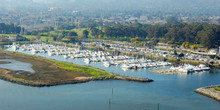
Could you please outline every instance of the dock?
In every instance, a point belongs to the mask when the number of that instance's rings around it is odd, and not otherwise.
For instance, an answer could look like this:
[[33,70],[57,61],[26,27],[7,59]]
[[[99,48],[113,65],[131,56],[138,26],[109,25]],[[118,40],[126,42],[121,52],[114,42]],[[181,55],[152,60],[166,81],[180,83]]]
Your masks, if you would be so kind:
[[166,75],[173,74],[177,74],[179,72],[174,70],[168,69],[161,69],[163,70],[160,70],[150,71],[153,72],[161,74],[168,74]]

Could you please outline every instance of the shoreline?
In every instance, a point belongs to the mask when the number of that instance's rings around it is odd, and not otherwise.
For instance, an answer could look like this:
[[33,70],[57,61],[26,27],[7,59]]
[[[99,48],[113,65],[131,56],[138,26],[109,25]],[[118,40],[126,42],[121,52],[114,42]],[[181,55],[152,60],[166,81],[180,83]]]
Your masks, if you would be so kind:
[[[37,82],[30,81],[20,80],[16,78],[12,78],[7,76],[8,75],[3,75],[13,71],[10,70],[5,69],[1,69],[0,67],[0,79],[6,81],[22,85],[36,87],[45,87],[56,86],[60,85],[73,84],[84,83],[92,81],[99,81],[116,80],[132,81],[137,82],[153,82],[154,80],[146,78],[140,77],[129,76],[123,75],[117,75],[113,77],[76,77],[75,80],[58,81],[56,82],[49,82],[45,83]],[[18,71],[14,71],[15,72],[20,72]]]
[[212,86],[199,88],[195,90],[194,91],[202,95],[206,96],[215,100],[219,102],[220,102],[220,91],[215,90],[216,87],[220,87],[220,85],[214,85],[216,86]]
[[12,62],[4,61],[0,61],[0,64],[8,64]]

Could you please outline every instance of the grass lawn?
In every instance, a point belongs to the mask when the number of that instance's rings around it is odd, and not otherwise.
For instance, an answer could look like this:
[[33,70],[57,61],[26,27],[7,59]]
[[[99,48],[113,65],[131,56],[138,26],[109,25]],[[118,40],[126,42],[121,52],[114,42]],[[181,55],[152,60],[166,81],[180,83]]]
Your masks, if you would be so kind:
[[220,87],[216,87],[215,90],[220,91]]
[[22,36],[28,39],[32,39],[37,37],[38,36],[30,35],[24,35]]
[[72,29],[72,31],[74,31],[79,35],[77,36],[82,36],[83,35],[83,31],[87,29],[88,30],[87,28],[81,28],[77,29]]

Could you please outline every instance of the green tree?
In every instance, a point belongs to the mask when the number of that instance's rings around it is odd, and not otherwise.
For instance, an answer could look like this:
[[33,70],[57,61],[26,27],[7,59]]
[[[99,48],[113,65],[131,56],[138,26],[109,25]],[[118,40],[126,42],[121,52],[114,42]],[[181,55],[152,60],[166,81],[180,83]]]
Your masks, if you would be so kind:
[[218,47],[220,44],[220,39],[219,35],[220,37],[220,32],[219,27],[207,26],[201,31],[197,33],[199,34],[196,36],[201,38],[200,39],[201,44],[202,44],[206,47],[211,48]]
[[84,30],[83,32],[83,36],[86,38],[88,38],[89,32],[88,30]]
[[173,16],[170,16],[166,19],[167,23],[168,24],[179,24],[178,18]]
[[68,36],[78,36],[76,32],[73,31],[69,31]]
[[66,31],[62,31],[62,38],[63,38],[68,35],[68,32]]

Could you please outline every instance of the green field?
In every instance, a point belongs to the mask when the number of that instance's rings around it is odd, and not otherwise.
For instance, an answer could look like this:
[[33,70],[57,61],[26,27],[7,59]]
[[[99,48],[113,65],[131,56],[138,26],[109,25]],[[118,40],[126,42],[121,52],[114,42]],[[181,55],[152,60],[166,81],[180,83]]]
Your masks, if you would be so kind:
[[220,87],[216,87],[215,90],[220,91]]
[[54,41],[53,38],[54,37],[41,37],[41,40],[44,41]]
[[54,63],[60,68],[67,70],[81,72],[88,73],[92,75],[94,77],[112,77],[116,74],[110,73],[112,72],[107,72],[107,71],[96,68],[89,66],[79,65],[63,62],[52,60],[48,60]]

